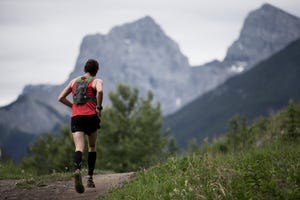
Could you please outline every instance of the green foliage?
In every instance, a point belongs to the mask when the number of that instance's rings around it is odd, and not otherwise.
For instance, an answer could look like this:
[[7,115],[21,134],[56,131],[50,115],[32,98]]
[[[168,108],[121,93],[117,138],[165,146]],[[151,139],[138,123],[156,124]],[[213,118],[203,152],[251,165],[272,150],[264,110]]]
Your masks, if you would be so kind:
[[288,140],[294,140],[300,138],[300,104],[297,109],[297,107],[293,101],[290,101],[288,108],[282,113],[284,119],[281,127],[286,130],[286,136]]
[[14,162],[11,160],[7,160],[3,161],[3,159],[0,163],[0,179],[22,179],[34,176],[35,174],[36,173],[32,170],[25,170],[18,165]]
[[271,117],[267,118],[261,117],[257,119],[251,124],[247,124],[246,119],[247,118],[236,115],[229,122],[229,131],[221,137],[217,139],[211,146],[211,150],[215,152],[233,152],[246,151],[263,146],[270,144],[277,140],[290,142],[298,142],[300,138],[300,104],[296,105],[291,101],[288,107],[275,114]]
[[98,166],[119,171],[127,171],[136,170],[142,167],[147,167],[156,162],[163,156],[163,149],[166,145],[167,141],[167,136],[161,134],[162,120],[160,105],[154,105],[153,100],[153,94],[149,91],[147,98],[139,97],[138,91],[137,89],[133,89],[126,85],[119,84],[116,91],[108,93],[111,101],[111,106],[104,109],[102,116],[102,126],[100,140],[100,151],[102,156],[98,163]]
[[168,149],[168,156],[176,156],[179,150],[177,145],[176,140],[174,137],[171,137],[169,141],[167,149]]
[[195,138],[194,138],[189,142],[188,147],[188,152],[191,153],[199,153],[200,151],[201,146],[200,146]]
[[60,135],[56,136],[49,133],[39,137],[30,147],[28,151],[26,156],[23,158],[22,163],[23,168],[28,169],[34,169],[39,174],[47,174],[55,172],[63,172],[68,171],[73,168],[73,158],[74,146],[71,134],[69,128],[63,128]]
[[235,116],[229,122],[229,130],[227,140],[228,138],[228,144],[233,150],[234,151],[239,151],[239,150],[247,148],[246,145],[249,144],[249,133],[250,131],[248,130],[247,125],[246,119],[245,117]]
[[295,144],[283,146],[279,143],[261,149],[257,149],[244,153],[210,155],[212,154],[192,154],[187,156],[170,158],[167,162],[153,167],[146,171],[140,171],[135,179],[121,188],[114,191],[102,199],[179,199],[209,199],[213,200],[218,199],[299,199],[300,195],[300,150]]

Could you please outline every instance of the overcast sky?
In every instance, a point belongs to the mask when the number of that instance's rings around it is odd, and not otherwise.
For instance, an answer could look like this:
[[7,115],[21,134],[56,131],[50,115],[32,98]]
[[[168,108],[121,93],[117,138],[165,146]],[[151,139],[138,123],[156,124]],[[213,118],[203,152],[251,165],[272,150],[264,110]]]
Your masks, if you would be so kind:
[[208,0],[204,1],[198,0],[0,0],[0,72],[1,76],[0,83],[0,106],[6,105],[16,99],[26,84],[33,84],[44,83],[59,84],[65,81],[74,67],[79,51],[79,47],[83,37],[88,34],[101,33],[106,35],[112,27],[136,20],[147,15],[151,16],[162,28],[166,34],[178,43],[182,51],[189,59],[190,64],[198,65],[214,59],[223,59],[228,47],[238,36],[244,20],[249,12],[260,7],[263,3],[267,2],[299,17],[300,13],[300,0],[253,0],[249,1],[241,0]]

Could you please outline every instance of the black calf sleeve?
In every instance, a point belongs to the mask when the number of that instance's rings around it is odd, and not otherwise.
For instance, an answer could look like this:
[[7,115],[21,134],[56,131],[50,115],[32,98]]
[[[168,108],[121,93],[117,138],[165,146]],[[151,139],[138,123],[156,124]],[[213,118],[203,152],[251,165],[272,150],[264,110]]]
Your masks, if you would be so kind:
[[94,171],[96,160],[96,152],[88,152],[88,175],[91,176],[92,176]]
[[82,152],[80,151],[76,151],[74,154],[74,162],[75,170],[79,169],[80,170],[81,170],[82,156]]

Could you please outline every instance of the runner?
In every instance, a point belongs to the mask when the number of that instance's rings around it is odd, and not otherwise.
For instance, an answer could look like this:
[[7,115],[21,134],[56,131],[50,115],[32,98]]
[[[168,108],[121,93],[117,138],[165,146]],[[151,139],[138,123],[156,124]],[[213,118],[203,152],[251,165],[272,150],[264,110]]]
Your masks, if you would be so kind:
[[[75,146],[74,160],[75,170],[74,174],[75,180],[75,188],[78,193],[84,193],[84,188],[82,181],[81,171],[82,153],[84,152],[85,136],[86,134],[88,141],[88,176],[87,187],[95,187],[93,180],[93,176],[96,160],[96,145],[97,131],[100,127],[100,120],[102,107],[103,93],[103,80],[95,78],[99,68],[99,64],[96,60],[90,59],[86,62],[84,69],[84,73],[82,76],[72,79],[59,95],[58,100],[65,105],[72,108],[71,129]],[[66,98],[72,92],[73,99],[73,103]]]

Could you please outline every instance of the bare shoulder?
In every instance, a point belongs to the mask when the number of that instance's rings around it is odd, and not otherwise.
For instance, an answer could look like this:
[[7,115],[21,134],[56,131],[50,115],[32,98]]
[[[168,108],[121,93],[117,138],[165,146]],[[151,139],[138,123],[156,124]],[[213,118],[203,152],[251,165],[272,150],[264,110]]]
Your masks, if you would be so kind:
[[101,79],[96,78],[93,83],[96,85],[99,84],[103,85],[101,84],[103,84],[103,80]]
[[95,79],[93,82],[92,87],[98,91],[102,91],[103,87],[103,81],[100,79]]
[[98,78],[95,79],[95,80],[100,82],[103,83],[103,80]]

